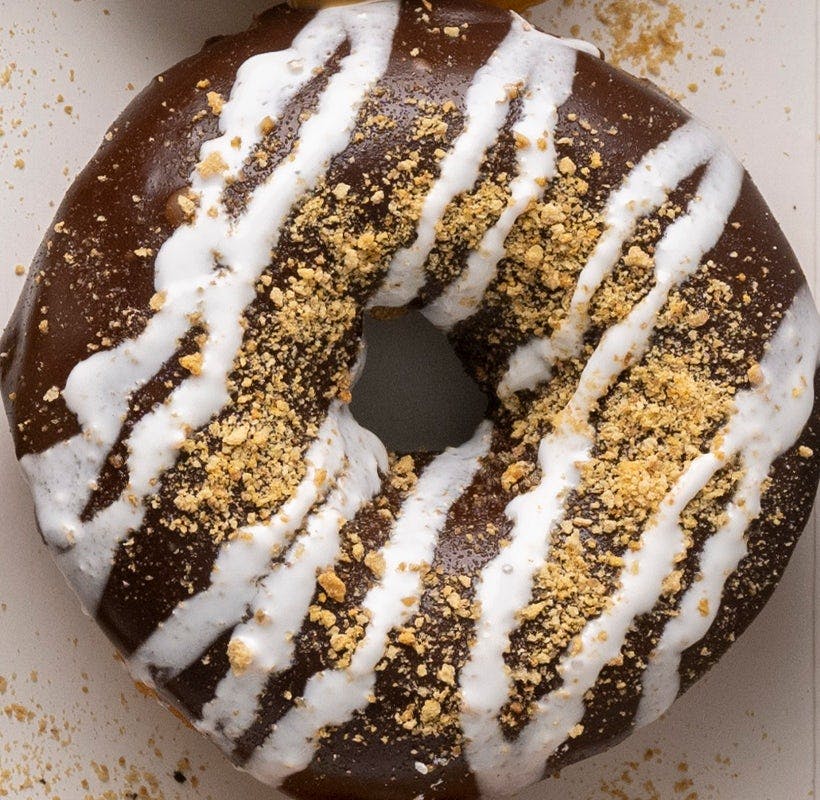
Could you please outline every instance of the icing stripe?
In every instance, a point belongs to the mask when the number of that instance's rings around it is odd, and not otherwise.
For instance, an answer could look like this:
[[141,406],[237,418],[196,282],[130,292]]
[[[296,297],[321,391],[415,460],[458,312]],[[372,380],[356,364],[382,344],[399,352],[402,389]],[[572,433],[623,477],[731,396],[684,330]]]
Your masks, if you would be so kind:
[[[132,503],[132,496],[142,498],[156,491],[157,477],[173,463],[186,430],[206,424],[228,401],[225,380],[242,339],[241,313],[254,296],[254,283],[267,264],[280,227],[298,196],[313,187],[332,157],[346,147],[360,106],[370,88],[386,69],[398,16],[396,2],[378,2],[356,11],[329,8],[316,15],[296,38],[291,50],[254,57],[244,64],[220,120],[225,135],[202,145],[202,160],[217,152],[228,165],[241,165],[244,150],[231,147],[234,131],[251,132],[246,147],[259,140],[259,125],[266,112],[276,114],[330,57],[344,38],[349,37],[352,50],[329,81],[316,114],[303,125],[298,147],[254,193],[244,216],[235,226],[223,209],[213,218],[201,212],[192,226],[182,226],[163,244],[155,263],[155,286],[166,294],[164,307],[150,319],[143,335],[112,350],[94,355],[73,369],[63,394],[70,409],[76,413],[84,432],[38,456],[26,456],[22,461],[39,507],[44,538],[57,549],[69,547],[58,559],[87,608],[95,608],[110,571],[111,557],[127,531],[140,525],[145,509]],[[135,425],[129,439],[130,490],[87,525],[78,520],[89,490],[116,436],[131,393],[160,368],[189,326],[188,314],[199,310],[209,333],[203,352],[202,373],[185,380],[169,398]],[[202,208],[219,207],[225,177],[203,178],[195,171],[191,180]],[[231,268],[214,275],[214,255],[216,251]]]
[[[547,41],[551,59],[562,66],[561,79],[571,85],[575,56],[573,50],[561,41],[545,35],[533,36],[531,26],[515,14],[509,34],[476,74],[465,98],[464,128],[441,163],[439,177],[426,197],[413,244],[398,251],[394,256],[381,287],[370,302],[370,306],[402,306],[412,302],[427,281],[424,269],[425,262],[436,241],[437,227],[449,205],[460,195],[471,190],[479,176],[483,157],[496,141],[505,122],[510,105],[510,87],[522,82],[529,82],[534,65],[543,58],[543,42]],[[520,132],[534,141],[543,134],[543,120],[537,119],[519,123]],[[549,90],[539,86],[537,92]]]
[[818,315],[808,288],[803,286],[770,344],[761,366],[765,382],[755,390],[745,393],[736,400],[737,413],[721,437],[722,462],[726,463],[738,452],[742,453],[744,474],[737,490],[726,510],[727,522],[704,544],[698,576],[683,596],[677,613],[668,622],[643,677],[643,694],[634,724],[641,726],[656,720],[675,700],[680,688],[679,666],[682,653],[706,635],[717,616],[725,582],[748,552],[744,533],[760,514],[763,484],[774,461],[797,441],[811,414],[814,397],[810,389],[820,354]]
[[579,355],[588,322],[587,311],[591,299],[604,280],[618,264],[624,245],[634,233],[639,219],[655,212],[666,200],[671,191],[715,153],[716,138],[696,121],[690,121],[675,131],[667,140],[645,155],[608,200],[604,213],[604,232],[579,276],[566,317],[549,338],[535,339],[519,347],[510,358],[507,372],[499,385],[498,394],[503,397],[524,389],[532,389],[540,382],[548,380],[555,361]]
[[234,630],[233,639],[242,642],[254,657],[247,671],[240,674],[231,672],[222,679],[213,698],[204,708],[198,727],[214,735],[225,735],[227,743],[238,737],[252,722],[256,713],[259,696],[271,671],[281,671],[290,665],[294,650],[293,639],[307,613],[314,590],[318,571],[334,563],[338,555],[341,529],[381,488],[379,473],[387,470],[387,454],[381,442],[371,433],[357,424],[345,406],[339,416],[339,435],[344,444],[347,466],[324,505],[308,520],[304,533],[297,538],[283,563],[276,565],[259,587],[250,610],[251,618]]
[[271,560],[303,522],[313,506],[322,500],[342,469],[344,453],[339,438],[340,407],[335,403],[306,455],[306,474],[291,498],[268,524],[249,527],[241,530],[236,537],[223,546],[215,564],[210,586],[199,594],[181,603],[129,660],[132,671],[139,672],[144,679],[150,675],[149,666],[161,671],[165,680],[173,678],[222,633],[237,624],[253,599],[256,589],[256,581],[268,571]]
[[[587,418],[599,400],[627,365],[640,359],[650,343],[655,319],[672,288],[696,271],[704,255],[717,243],[741,189],[743,170],[732,157],[719,150],[712,159],[685,216],[678,219],[666,231],[655,252],[656,285],[623,321],[607,330],[584,369],[572,399],[559,416],[554,429],[540,444],[539,460],[544,476],[537,488],[512,500],[506,512],[512,521],[511,544],[483,570],[477,593],[482,609],[475,644],[459,679],[464,703],[462,726],[468,741],[467,756],[482,789],[489,793],[522,787],[540,778],[547,757],[568,735],[580,717],[567,726],[549,717],[550,707],[539,710],[514,747],[506,742],[495,718],[508,697],[509,684],[503,656],[512,630],[517,626],[516,612],[526,604],[532,591],[532,579],[547,557],[546,537],[563,513],[563,502],[579,480],[578,464],[588,459],[594,435]],[[584,688],[579,697],[582,712]]]
[[482,157],[496,140],[506,119],[509,103],[507,88],[516,75],[521,38],[520,24],[514,24],[504,40],[477,73],[465,97],[464,128],[441,163],[439,176],[426,197],[417,227],[417,235],[413,244],[396,252],[380,288],[371,301],[370,306],[404,306],[415,298],[425,283],[424,264],[436,241],[437,225],[442,218],[447,207],[459,195],[470,190],[478,179]]
[[[249,760],[245,767],[269,782],[276,783],[308,765],[318,744],[317,735],[324,727],[342,725],[357,711],[372,702],[372,694],[376,681],[376,667],[384,652],[387,633],[406,622],[416,613],[422,590],[422,568],[432,561],[439,532],[446,523],[450,509],[472,481],[490,447],[492,431],[490,423],[484,422],[479,427],[472,440],[437,457],[422,473],[412,493],[403,504],[388,542],[379,550],[385,564],[384,574],[379,583],[369,590],[362,604],[364,612],[370,616],[365,637],[359,644],[348,667],[344,670],[328,669],[311,676],[304,691],[302,700],[277,722],[273,732]],[[410,606],[404,601],[411,597],[415,600]]]
[[519,63],[528,64],[528,71],[523,79],[526,84],[521,117],[512,127],[517,142],[516,161],[517,176],[511,184],[508,205],[495,224],[488,230],[479,246],[468,258],[465,272],[446,287],[441,295],[423,310],[424,315],[437,327],[448,329],[475,312],[505,253],[505,242],[515,222],[542,193],[547,181],[553,178],[556,170],[556,153],[553,133],[557,122],[557,110],[570,95],[574,76],[576,55],[573,49],[541,37],[527,36],[520,45]]

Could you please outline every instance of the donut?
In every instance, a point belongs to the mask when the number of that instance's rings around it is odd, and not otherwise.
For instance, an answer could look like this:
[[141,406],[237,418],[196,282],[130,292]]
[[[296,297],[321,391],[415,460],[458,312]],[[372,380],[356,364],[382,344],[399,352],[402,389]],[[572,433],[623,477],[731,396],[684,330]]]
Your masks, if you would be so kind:
[[[275,6],[244,33],[210,40],[201,52],[155,78],[109,129],[99,150],[69,190],[43,242],[0,346],[3,394],[20,462],[32,489],[39,531],[79,598],[118,647],[133,673],[254,776],[299,798],[464,798],[510,794],[616,742],[659,716],[725,652],[770,597],[810,512],[818,481],[818,409],[815,403],[820,323],[800,266],[749,176],[716,136],[653,86],[607,65],[595,48],[543,34],[513,12],[465,0],[380,0],[313,11]],[[415,307],[447,335],[465,370],[488,396],[488,414],[469,441],[441,452],[393,453],[354,419],[349,406],[364,359],[363,318]]]

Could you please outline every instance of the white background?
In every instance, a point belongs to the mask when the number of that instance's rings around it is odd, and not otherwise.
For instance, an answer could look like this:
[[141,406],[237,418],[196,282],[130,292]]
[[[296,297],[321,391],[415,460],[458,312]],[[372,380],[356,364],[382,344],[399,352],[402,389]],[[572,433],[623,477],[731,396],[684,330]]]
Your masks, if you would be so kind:
[[[270,800],[277,794],[230,768],[217,750],[135,689],[102,633],[82,614],[35,532],[27,490],[18,471],[5,425],[0,424],[0,674],[8,686],[0,696],[0,797],[73,800],[124,798],[144,786],[144,797]],[[0,0],[0,75],[13,62],[9,83],[0,79],[0,325],[8,318],[24,279],[14,275],[14,264],[28,263],[72,176],[92,154],[107,126],[149,77],[196,50],[207,36],[242,28],[266,1],[56,0],[52,3]],[[667,717],[608,753],[574,768],[522,796],[530,800],[713,800],[800,800],[814,795],[814,525],[799,546],[780,589],[756,623],[712,673],[677,704]],[[665,64],[657,81],[682,95],[687,106],[723,132],[757,181],[814,282],[817,181],[817,5],[811,0],[713,2],[709,0],[677,0],[686,17],[678,31],[686,46],[673,65]],[[609,44],[591,2],[548,0],[533,16],[548,29],[565,34],[577,23],[583,35],[607,49]],[[183,756],[187,783],[177,784],[172,775]]]

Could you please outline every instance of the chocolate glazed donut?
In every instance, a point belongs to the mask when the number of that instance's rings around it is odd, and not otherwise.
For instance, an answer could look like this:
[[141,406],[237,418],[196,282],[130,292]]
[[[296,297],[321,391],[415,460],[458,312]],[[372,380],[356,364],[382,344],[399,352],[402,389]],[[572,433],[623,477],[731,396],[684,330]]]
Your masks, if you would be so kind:
[[[609,745],[657,717],[719,657],[759,611],[780,576],[812,506],[818,479],[818,415],[814,395],[820,333],[815,306],[794,256],[751,181],[720,141],[664,95],[604,63],[592,49],[538,32],[514,14],[462,0],[435,4],[381,0],[311,12],[274,7],[244,33],[216,40],[154,81],[124,112],[59,209],[2,343],[2,387],[20,459],[32,487],[40,531],[80,598],[125,655],[132,670],[255,776],[302,798],[463,798],[512,792]],[[469,442],[441,453],[394,454],[354,420],[347,406],[363,358],[362,317],[368,311],[418,307],[449,336],[466,369],[490,398],[488,417]]]

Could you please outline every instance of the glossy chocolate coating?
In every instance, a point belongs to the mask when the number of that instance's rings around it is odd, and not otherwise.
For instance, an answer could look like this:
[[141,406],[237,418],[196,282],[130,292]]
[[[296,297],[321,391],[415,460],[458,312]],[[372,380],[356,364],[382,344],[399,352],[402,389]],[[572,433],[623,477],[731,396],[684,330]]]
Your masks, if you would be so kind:
[[[255,54],[286,49],[313,14],[278,6],[261,15],[248,32],[210,40],[200,53],[170,69],[143,91],[111,127],[109,136],[69,191],[33,263],[26,287],[0,344],[3,394],[19,457],[40,453],[79,432],[78,421],[62,400],[42,401],[52,386],[63,387],[72,369],[96,350],[110,348],[141,333],[152,313],[150,302],[155,291],[153,261],[134,254],[141,247],[157,252],[182,220],[168,217],[169,198],[186,187],[203,143],[217,135],[217,116],[204,114],[200,80],[227,99],[240,65]],[[416,670],[418,659],[410,650],[377,674],[377,702],[323,739],[309,767],[286,779],[285,790],[303,798],[469,798],[478,792],[467,759],[457,754],[429,776],[414,765],[431,761],[441,752],[460,754],[461,742],[453,729],[426,739],[397,725],[395,715],[418,689],[404,682],[402,669]],[[403,99],[420,94],[462,108],[476,73],[507,34],[512,18],[503,11],[462,0],[438,4],[422,24],[411,3],[403,3],[378,110],[397,123],[392,134],[353,143],[328,166],[328,185],[360,186],[363,176],[385,173],[385,154],[408,134],[417,114]],[[475,575],[498,553],[499,541],[511,527],[504,510],[512,496],[500,481],[514,449],[509,415],[493,393],[512,351],[529,339],[497,304],[490,303],[451,330],[451,339],[468,372],[487,390],[496,427],[491,454],[463,496],[455,503],[440,535],[432,567],[447,575]],[[749,552],[727,584],[719,613],[706,638],[684,653],[680,671],[684,690],[700,677],[751,622],[775,586],[811,510],[820,470],[817,405],[799,441],[774,463],[760,518],[747,530]],[[595,129],[603,166],[588,175],[590,208],[597,213],[631,166],[688,120],[687,112],[656,89],[581,51],[577,56],[574,91],[559,110],[556,132],[559,154],[582,164],[590,157],[589,128]],[[161,503],[118,552],[96,616],[124,654],[132,654],[183,599],[208,587],[219,548],[206,531],[183,534],[163,526],[172,500],[160,492]],[[743,312],[744,328],[721,330],[728,352],[742,348],[750,361],[761,360],[774,328],[805,281],[793,253],[748,175],[722,238],[709,256],[711,268],[690,278],[691,295],[706,294],[710,281],[721,280],[738,296],[757,284]],[[623,665],[602,672],[583,720],[584,732],[556,750],[544,773],[606,748],[629,733],[641,693],[640,676],[670,611],[662,600],[653,613],[635,621]],[[269,678],[256,721],[235,744],[233,759],[243,765],[299,696],[312,673],[328,668],[319,633],[306,621],[297,635],[294,666]],[[154,675],[162,696],[196,719],[229,669],[227,631],[173,680]],[[314,78],[279,120],[267,165],[249,165],[243,183],[230,187],[227,204],[240,215],[250,192],[266,178],[298,140],[301,111],[314,107],[328,74]],[[193,346],[184,339],[164,369],[135,395],[120,437],[121,446],[133,424],[186,377],[176,364]],[[389,525],[369,506],[349,523],[373,549],[389,537]],[[89,516],[119,495],[128,473],[115,466],[103,474],[88,507]],[[353,597],[362,598],[373,579],[366,570],[352,568],[345,576]],[[506,141],[486,169],[493,175],[510,168],[515,148]],[[469,26],[470,36],[453,42],[430,35],[430,26]],[[711,532],[704,525],[683,567],[689,582],[696,571],[699,548]],[[688,346],[685,336],[667,329],[654,337],[672,352]],[[298,252],[300,243],[286,239],[279,245],[272,271]],[[427,303],[439,296],[445,283],[430,275],[418,302]],[[464,658],[473,632],[470,619],[440,623],[459,628]],[[358,330],[353,330],[337,357],[347,364],[355,359]],[[385,484],[381,507],[397,512],[403,496]],[[495,528],[498,537],[464,544],[468,532]],[[379,225],[388,213],[386,204],[361,212]],[[694,180],[678,188],[681,205],[696,192]],[[432,146],[421,144],[421,159],[437,170]],[[739,391],[745,384],[745,366],[731,365]],[[416,471],[422,471],[432,456],[416,455]],[[460,134],[456,123],[445,134],[448,146]],[[421,601],[421,611],[435,618],[436,608]],[[575,516],[583,516],[583,499],[576,498]],[[423,61],[408,55],[417,47],[424,50]],[[452,271],[463,272],[466,250]],[[363,306],[373,284],[356,299]],[[46,307],[48,333],[39,328]]]

